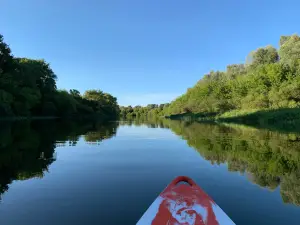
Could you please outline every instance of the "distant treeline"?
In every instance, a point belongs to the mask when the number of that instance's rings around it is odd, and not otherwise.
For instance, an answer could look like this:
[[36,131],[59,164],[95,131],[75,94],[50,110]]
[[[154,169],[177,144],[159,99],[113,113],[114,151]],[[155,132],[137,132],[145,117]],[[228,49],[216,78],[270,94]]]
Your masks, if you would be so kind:
[[197,82],[195,86],[187,90],[185,94],[174,100],[164,112],[165,115],[172,115],[186,113],[214,113],[221,114],[225,112],[236,111],[245,111],[243,112],[258,110],[285,108],[295,108],[300,106],[300,38],[297,34],[290,36],[282,36],[279,43],[280,47],[278,50],[271,46],[260,48],[250,53],[245,64],[238,64],[228,65],[226,71],[212,71]]
[[76,90],[57,90],[56,81],[57,77],[50,67],[48,63],[43,60],[39,60],[24,58],[17,58],[12,55],[9,46],[5,43],[2,35],[0,33],[0,118],[7,117],[70,117],[82,115],[86,116],[91,115],[98,115],[104,118],[117,117],[119,110],[116,98],[109,94],[98,90],[88,90],[82,95]]
[[148,105],[144,107],[140,106],[133,106],[135,107],[130,106],[124,107],[126,106],[121,106],[120,109],[120,116],[124,118],[125,117],[129,118],[140,117],[149,117],[164,116],[164,112],[169,105],[168,103],[166,104],[148,104]]

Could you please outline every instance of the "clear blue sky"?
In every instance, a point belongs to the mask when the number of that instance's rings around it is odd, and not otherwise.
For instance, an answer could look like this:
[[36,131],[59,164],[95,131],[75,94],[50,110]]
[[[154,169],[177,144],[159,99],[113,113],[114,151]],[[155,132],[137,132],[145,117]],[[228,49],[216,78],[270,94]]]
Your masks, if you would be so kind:
[[249,52],[259,47],[271,44],[277,47],[280,35],[299,33],[300,25],[300,0],[198,0],[56,0],[1,0],[0,31],[12,49],[14,55],[20,57],[43,58],[50,63],[58,78],[58,87],[62,89],[77,89],[82,92],[88,89],[100,89],[116,96],[121,105],[136,104],[160,103],[167,102],[184,93],[188,87],[193,86],[203,75],[211,70],[224,70],[227,64],[242,63]]

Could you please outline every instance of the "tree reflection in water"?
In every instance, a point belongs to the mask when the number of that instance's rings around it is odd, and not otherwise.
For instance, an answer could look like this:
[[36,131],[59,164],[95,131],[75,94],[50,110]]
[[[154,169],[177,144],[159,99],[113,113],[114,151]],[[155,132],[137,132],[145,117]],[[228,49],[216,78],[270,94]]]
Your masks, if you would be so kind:
[[104,123],[92,121],[73,122],[67,121],[36,121],[32,122],[28,121],[21,121],[19,122],[1,122],[0,127],[0,198],[3,193],[8,190],[10,183],[15,180],[24,180],[34,178],[42,178],[49,167],[56,159],[55,154],[55,148],[62,146],[76,146],[77,143],[81,135],[85,135],[84,138],[87,142],[98,142],[110,138],[116,134],[117,123]]

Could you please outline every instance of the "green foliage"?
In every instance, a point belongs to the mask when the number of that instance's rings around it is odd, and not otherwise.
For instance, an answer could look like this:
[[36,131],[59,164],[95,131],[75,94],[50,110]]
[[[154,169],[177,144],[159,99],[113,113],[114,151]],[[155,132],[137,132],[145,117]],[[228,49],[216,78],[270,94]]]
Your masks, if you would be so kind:
[[258,110],[254,109],[250,110],[239,110],[227,112],[216,117],[213,119],[222,122],[227,122],[247,124],[252,126],[259,127],[267,128],[273,130],[287,130],[296,132],[300,132],[300,108],[279,108],[281,109]]
[[231,65],[228,65],[227,68],[226,75],[227,75],[229,79],[233,79],[240,75],[242,75],[246,73],[246,69],[244,64],[235,64]]
[[146,107],[138,106],[133,107],[131,106],[126,107],[122,106],[120,108],[120,116],[124,118],[124,117],[126,118],[145,117],[159,117],[164,115],[164,110],[170,105],[168,104],[148,104]]
[[24,86],[32,88],[38,88],[41,92],[43,94],[50,93],[56,90],[56,84],[55,80],[58,78],[56,76],[50,67],[50,65],[43,60],[35,60],[24,58],[16,58],[15,60],[14,58],[16,70],[18,71],[16,75],[16,78],[21,86]]
[[222,114],[234,110],[260,110],[284,108],[293,108],[300,107],[300,37],[296,35],[291,36],[285,36],[281,37],[280,44],[279,55],[274,47],[268,46],[264,48],[260,48],[250,54],[245,65],[241,64],[228,65],[226,72],[216,71],[212,71],[201,79],[197,83],[194,87],[188,89],[186,93],[173,101],[168,108],[163,111],[166,116],[187,113],[213,113]]
[[30,115],[30,110],[29,106],[27,102],[19,102],[17,101],[13,103],[13,107],[15,114],[15,115],[24,116],[25,116],[25,117]]
[[74,98],[81,98],[81,96],[79,91],[75,89],[72,89],[71,88],[70,93]]
[[282,196],[283,201],[286,203],[292,203],[298,206],[300,206],[300,180],[299,173],[294,173],[292,174],[284,177],[281,184],[281,188],[280,192]]
[[5,91],[0,89],[0,102],[4,103],[8,103],[9,104],[13,102],[13,95],[8,92]]
[[8,71],[9,70],[12,63],[12,61],[13,57],[12,57],[10,48],[9,47],[4,41],[4,39],[2,35],[0,33],[0,75]]
[[98,91],[92,90],[85,93],[83,98],[78,90],[73,89],[69,92],[62,90],[57,90],[56,83],[57,76],[53,71],[48,63],[43,60],[37,60],[25,58],[16,58],[11,55],[11,50],[4,41],[2,35],[0,35],[0,114],[1,118],[5,117],[20,116],[24,117],[37,116],[66,117],[97,115],[106,118],[117,118],[119,110],[117,103],[117,99],[109,94]]
[[279,60],[279,56],[276,49],[275,48],[271,46],[268,46],[264,48],[260,48],[255,51],[251,53],[249,58],[253,59],[251,60],[253,61],[249,63],[255,66],[258,65],[275,63]]
[[54,98],[55,106],[56,104],[57,108],[61,109],[59,117],[60,116],[66,117],[71,116],[77,112],[76,101],[68,92],[64,90],[60,90],[59,92],[58,90]]
[[107,93],[105,93],[100,90],[89,90],[84,93],[83,98],[89,102],[90,107],[92,107],[94,111],[101,113],[103,113],[103,112],[109,115],[117,116],[119,113],[119,108],[117,103],[117,99],[111,95]]
[[287,36],[281,37],[280,44],[281,44],[279,52],[280,58],[281,61],[288,64],[292,65],[296,64],[299,65],[300,55],[300,37],[297,35],[293,35],[291,36]]
[[26,102],[29,106],[29,108],[33,108],[38,104],[40,103],[41,97],[40,91],[38,90],[27,87],[22,87],[24,88],[21,88],[19,93],[16,97],[24,102]]
[[0,118],[3,117],[7,117],[12,116],[14,115],[12,109],[11,110],[11,105],[7,103],[0,103]]
[[52,117],[57,115],[57,109],[54,103],[52,102],[44,102],[41,109],[41,115],[44,116],[52,116]]

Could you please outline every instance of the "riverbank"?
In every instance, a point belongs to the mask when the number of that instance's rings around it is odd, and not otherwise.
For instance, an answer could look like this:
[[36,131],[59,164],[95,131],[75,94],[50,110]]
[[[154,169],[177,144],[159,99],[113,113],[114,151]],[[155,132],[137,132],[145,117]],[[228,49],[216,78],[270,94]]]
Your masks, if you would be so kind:
[[116,120],[118,117],[114,115],[112,116],[104,115],[96,113],[92,114],[86,115],[76,115],[64,117],[52,116],[32,116],[24,117],[26,116],[20,117],[0,117],[0,122],[10,121],[14,122],[14,121],[33,120],[62,120],[79,121],[86,120],[91,121],[89,120],[98,121],[105,121]]
[[61,118],[59,117],[53,117],[38,116],[34,117],[6,117],[0,118],[0,121],[14,121],[29,120],[55,120]]
[[281,108],[283,109],[267,110],[262,110],[242,111],[236,110],[228,112],[222,114],[210,113],[200,113],[196,114],[192,113],[187,113],[168,116],[167,118],[175,120],[188,120],[206,122],[219,122],[240,124],[244,124],[250,126],[275,130],[289,131],[292,132],[300,131],[300,108]]

